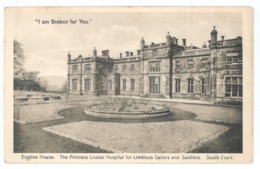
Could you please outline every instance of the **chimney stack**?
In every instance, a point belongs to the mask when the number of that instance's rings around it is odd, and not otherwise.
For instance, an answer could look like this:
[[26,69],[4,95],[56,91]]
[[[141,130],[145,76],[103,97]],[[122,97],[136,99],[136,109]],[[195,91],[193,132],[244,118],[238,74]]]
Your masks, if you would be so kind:
[[169,32],[167,32],[166,35],[166,45],[169,46],[171,45],[171,36]]
[[203,48],[207,48],[207,46],[205,42],[204,43],[202,47]]
[[71,55],[69,51],[67,57],[68,58],[68,62],[72,61],[71,60]]
[[128,51],[125,52],[127,57],[128,55],[129,57],[129,52]]
[[208,47],[211,47],[211,40],[208,40],[208,44],[209,42]]
[[145,44],[145,39],[144,41],[143,36],[140,43],[141,50],[144,50]]
[[224,41],[224,37],[226,36],[221,36],[222,41]]
[[186,46],[186,39],[182,39],[183,43],[183,46]]
[[173,37],[171,39],[171,44],[176,44],[176,39],[177,38]]
[[96,47],[94,47],[93,54],[94,57],[97,57],[97,52]]
[[178,45],[178,39],[176,37],[176,43],[174,44]]
[[109,56],[109,50],[105,50],[101,51],[102,53],[102,57]]

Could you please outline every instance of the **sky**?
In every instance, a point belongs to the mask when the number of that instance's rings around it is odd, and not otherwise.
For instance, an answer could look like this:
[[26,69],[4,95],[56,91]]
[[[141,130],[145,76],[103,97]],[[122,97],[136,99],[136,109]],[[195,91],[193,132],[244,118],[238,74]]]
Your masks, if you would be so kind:
[[[77,58],[80,54],[84,57],[91,55],[94,47],[96,47],[99,57],[101,54],[101,50],[109,49],[111,57],[115,58],[125,51],[133,51],[135,55],[137,49],[139,49],[141,37],[145,39],[146,44],[150,44],[151,42],[162,43],[166,41],[166,32],[169,31],[172,37],[177,37],[180,45],[183,38],[187,38],[187,45],[191,44],[200,47],[210,39],[210,33],[215,25],[218,32],[218,40],[223,34],[227,40],[238,36],[242,36],[242,21],[240,13],[183,13],[179,12],[149,13],[131,13],[109,12],[97,13],[93,12],[89,13],[42,13],[25,13],[15,16],[14,25],[14,38],[21,43],[24,50],[25,58],[24,68],[28,71],[39,71],[41,76],[66,76],[67,72],[67,55],[69,50],[73,58]],[[45,20],[49,20],[53,19],[58,20],[77,20],[77,24],[38,24],[35,19]],[[89,20],[89,24],[79,24],[79,19]]]

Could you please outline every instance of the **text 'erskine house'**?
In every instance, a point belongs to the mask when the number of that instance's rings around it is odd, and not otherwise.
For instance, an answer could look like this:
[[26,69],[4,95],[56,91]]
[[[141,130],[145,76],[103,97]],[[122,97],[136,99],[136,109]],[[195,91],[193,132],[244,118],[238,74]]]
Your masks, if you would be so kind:
[[140,47],[135,55],[132,51],[126,51],[124,55],[121,53],[119,58],[111,58],[109,55],[109,50],[103,50],[101,56],[97,56],[97,51],[94,47],[93,56],[83,57],[80,54],[77,58],[72,59],[70,54],[68,54],[68,92],[72,94],[95,95],[123,95],[147,97],[161,98],[190,99],[195,99],[206,100],[214,103],[218,102],[223,103],[242,103],[243,89],[243,85],[242,65],[243,61],[242,42],[242,37],[238,37],[231,39],[225,39],[223,35],[218,41],[218,33],[214,26],[210,34],[211,38],[208,45],[204,44],[201,49],[192,45],[186,46],[186,39],[182,39],[182,44],[179,43],[177,37],[172,37],[168,32],[166,35],[166,41],[162,43],[153,43],[147,45],[143,37],[140,42]]

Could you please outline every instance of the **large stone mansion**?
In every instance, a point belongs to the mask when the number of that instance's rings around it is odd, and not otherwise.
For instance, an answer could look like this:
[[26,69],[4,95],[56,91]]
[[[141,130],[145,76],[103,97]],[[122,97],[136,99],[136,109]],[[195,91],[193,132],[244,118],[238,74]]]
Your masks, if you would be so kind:
[[197,99],[210,101],[213,103],[219,102],[224,103],[241,103],[243,94],[243,81],[242,65],[243,61],[242,42],[242,37],[238,37],[231,39],[225,39],[223,35],[218,41],[218,33],[214,26],[210,34],[210,40],[200,48],[192,45],[188,46],[186,43],[186,39],[182,39],[182,44],[179,43],[177,38],[167,33],[165,42],[161,43],[152,43],[147,45],[143,37],[140,42],[140,47],[135,55],[132,51],[126,51],[125,54],[120,53],[120,57],[116,58],[110,57],[109,50],[103,50],[101,56],[98,56],[96,48],[94,48],[92,56],[84,57],[80,55],[76,58],[72,59],[70,54],[68,54],[68,92],[72,94],[91,95],[122,95],[146,97],[185,99]]

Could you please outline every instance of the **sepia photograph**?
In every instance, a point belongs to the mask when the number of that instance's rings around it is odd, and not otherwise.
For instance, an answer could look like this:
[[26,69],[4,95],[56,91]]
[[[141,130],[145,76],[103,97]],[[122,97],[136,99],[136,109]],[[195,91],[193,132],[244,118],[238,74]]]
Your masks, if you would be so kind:
[[100,162],[120,163],[124,162],[133,163],[137,162],[154,163],[201,163],[243,163],[252,161],[252,101],[252,49],[252,10],[248,8],[205,8],[156,7],[132,8],[123,7],[93,8],[36,8],[10,8],[5,11],[5,59],[8,58],[5,63],[5,76],[9,85],[6,93],[9,97],[5,121],[5,143],[9,145],[5,154],[11,154],[9,162],[49,162],[78,160],[79,163]]

